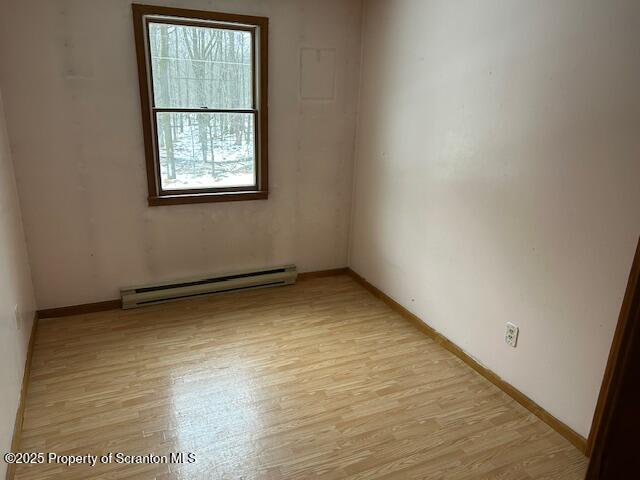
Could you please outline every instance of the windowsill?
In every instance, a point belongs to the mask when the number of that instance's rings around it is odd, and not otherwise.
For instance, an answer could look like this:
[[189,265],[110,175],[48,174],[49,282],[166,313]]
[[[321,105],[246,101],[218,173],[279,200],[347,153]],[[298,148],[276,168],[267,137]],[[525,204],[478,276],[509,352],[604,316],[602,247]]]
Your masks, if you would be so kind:
[[268,191],[248,191],[244,192],[232,192],[214,193],[192,194],[169,195],[152,197],[148,197],[148,202],[149,206],[155,206],[174,205],[200,203],[228,202],[237,201],[241,201],[264,200],[268,198]]

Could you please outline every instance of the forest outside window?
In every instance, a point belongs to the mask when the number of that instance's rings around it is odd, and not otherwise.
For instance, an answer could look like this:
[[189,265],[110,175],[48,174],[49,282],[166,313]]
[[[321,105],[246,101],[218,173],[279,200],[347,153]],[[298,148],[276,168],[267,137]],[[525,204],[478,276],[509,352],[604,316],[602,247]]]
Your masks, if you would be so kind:
[[133,13],[138,62],[150,205],[266,199],[268,194],[267,145],[267,56],[268,18],[133,4]]

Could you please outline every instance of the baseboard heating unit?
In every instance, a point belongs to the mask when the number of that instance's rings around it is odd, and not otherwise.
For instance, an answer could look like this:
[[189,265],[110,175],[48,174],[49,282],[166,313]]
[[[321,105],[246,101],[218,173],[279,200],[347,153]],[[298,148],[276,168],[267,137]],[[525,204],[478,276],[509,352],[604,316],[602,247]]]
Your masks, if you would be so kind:
[[187,279],[176,282],[171,282],[121,289],[122,308],[126,309],[206,295],[277,286],[289,285],[295,283],[297,276],[297,268],[293,265],[239,272],[215,276],[211,276]]

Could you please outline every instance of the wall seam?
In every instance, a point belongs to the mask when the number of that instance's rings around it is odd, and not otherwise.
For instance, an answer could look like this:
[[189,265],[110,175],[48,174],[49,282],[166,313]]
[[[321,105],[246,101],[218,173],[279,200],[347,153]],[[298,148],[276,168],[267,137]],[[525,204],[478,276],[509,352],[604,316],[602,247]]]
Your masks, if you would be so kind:
[[352,155],[352,179],[350,205],[349,223],[347,235],[347,266],[352,267],[353,233],[355,212],[357,164],[359,151],[358,144],[360,128],[360,122],[363,72],[364,62],[364,52],[365,44],[364,40],[366,9],[366,4],[365,0],[361,0],[360,47],[359,72],[357,86],[357,96],[355,116],[354,139]]

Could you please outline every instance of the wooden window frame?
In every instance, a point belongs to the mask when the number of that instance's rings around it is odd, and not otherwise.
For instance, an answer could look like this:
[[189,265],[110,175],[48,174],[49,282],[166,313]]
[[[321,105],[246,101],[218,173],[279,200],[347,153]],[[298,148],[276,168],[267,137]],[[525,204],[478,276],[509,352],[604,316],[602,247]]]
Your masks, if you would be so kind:
[[[216,202],[259,200],[268,198],[268,33],[269,18],[253,16],[136,4],[132,7],[140,93],[148,188],[148,205],[153,206]],[[188,25],[249,31],[252,35],[252,64],[253,104],[251,109],[156,108],[154,104],[149,45],[148,26],[150,22]],[[254,137],[256,182],[254,186],[174,190],[163,190],[160,175],[159,150],[157,143],[156,111],[168,111],[201,113],[232,112],[254,114],[255,133]]]

